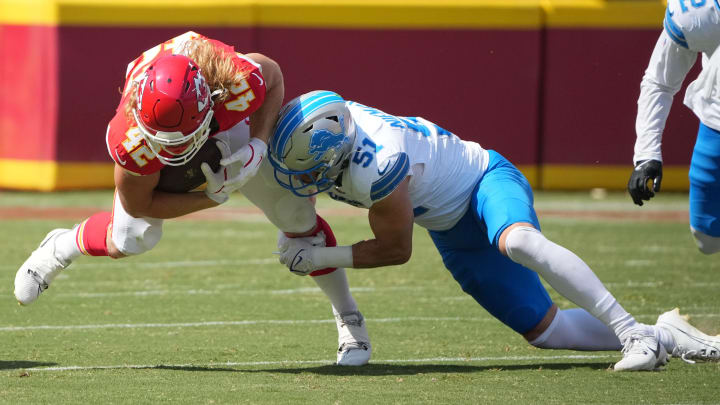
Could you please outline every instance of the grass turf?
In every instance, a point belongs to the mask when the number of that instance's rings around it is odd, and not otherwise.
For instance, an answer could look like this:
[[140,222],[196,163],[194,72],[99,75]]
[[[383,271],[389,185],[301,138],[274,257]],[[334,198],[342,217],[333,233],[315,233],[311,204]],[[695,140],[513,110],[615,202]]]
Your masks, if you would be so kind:
[[[81,258],[59,277],[37,303],[27,307],[17,307],[11,293],[15,271],[50,228],[71,226],[82,218],[7,218],[1,220],[0,302],[6,303],[0,319],[0,403],[170,403],[510,403],[720,403],[720,363],[686,364],[675,358],[663,372],[617,374],[608,369],[620,357],[620,353],[537,350],[490,316],[463,292],[445,269],[426,232],[416,226],[413,258],[406,265],[380,269],[347,271],[353,293],[366,318],[374,349],[372,364],[359,368],[335,367],[336,331],[327,300],[310,278],[291,275],[273,257],[275,230],[258,215],[245,212],[248,202],[236,197],[218,216],[167,221],[163,241],[149,254],[116,261],[105,258]],[[536,203],[545,235],[582,256],[624,306],[642,321],[653,323],[658,314],[677,306],[692,316],[692,322],[709,332],[720,333],[720,308],[717,258],[698,254],[685,221],[635,221],[631,215],[648,209],[662,213],[688,209],[685,195],[662,194],[644,208],[633,207],[627,195],[615,194],[596,200],[585,194],[538,193]],[[34,208],[37,215],[55,207],[110,207],[112,192],[83,193],[0,193],[0,209]],[[332,225],[341,244],[372,237],[363,213],[321,198],[318,206]],[[623,211],[624,218],[581,216],[590,211]],[[573,306],[551,290],[552,298],[563,308]],[[543,212],[567,211],[571,215],[543,217]]]

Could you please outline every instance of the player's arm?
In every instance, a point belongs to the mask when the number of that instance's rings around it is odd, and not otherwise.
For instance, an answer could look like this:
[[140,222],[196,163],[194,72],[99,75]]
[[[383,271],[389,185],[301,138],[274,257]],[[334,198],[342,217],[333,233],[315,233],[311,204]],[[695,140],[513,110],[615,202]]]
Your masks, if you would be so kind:
[[160,171],[147,175],[137,175],[126,170],[116,163],[114,171],[114,178],[119,198],[125,210],[133,217],[147,217],[163,219],[174,218],[207,208],[216,206],[219,204],[207,197],[204,192],[178,193],[167,193],[156,190],[160,175]]
[[369,268],[402,264],[410,260],[412,249],[413,212],[408,189],[409,177],[408,175],[392,193],[380,201],[373,204],[369,210],[368,217],[370,226],[375,238],[357,243],[352,246],[354,268]]
[[259,53],[250,53],[245,55],[261,66],[262,75],[265,81],[266,92],[263,104],[255,111],[250,116],[250,136],[261,140],[266,144],[268,143],[273,127],[278,118],[278,114],[284,98],[284,82],[282,73],[280,67],[275,61],[264,55]]
[[401,264],[407,262],[411,256],[412,246],[413,212],[408,189],[409,175],[399,184],[395,190],[386,197],[371,206],[368,217],[375,239],[358,242],[352,246],[320,247],[311,242],[294,240],[290,241],[281,254],[280,261],[292,271],[298,274],[308,274],[313,271],[324,268],[340,267],[349,268],[370,268]]
[[258,53],[251,53],[246,56],[261,66],[262,74],[265,84],[265,98],[259,108],[250,114],[250,140],[248,144],[230,156],[221,160],[221,165],[230,165],[236,163],[240,163],[243,169],[235,176],[226,180],[223,184],[228,187],[239,188],[246,184],[252,177],[256,175],[267,152],[267,144],[278,116],[284,96],[284,83],[282,73],[278,64],[270,58]]
[[667,118],[670,112],[674,95],[679,91],[686,76],[697,58],[697,53],[679,46],[663,31],[658,40],[651,56],[649,64],[641,82],[641,90],[638,102],[638,111],[636,119],[636,139],[633,158],[634,168],[629,179],[627,189],[634,203],[642,207],[644,201],[648,201],[660,190],[662,178],[662,165],[661,140]]
[[634,153],[634,163],[644,160],[655,160],[662,161],[660,146],[662,133],[671,108],[674,95],[679,91],[686,76],[697,58],[697,53],[677,45],[670,38],[664,30],[659,38],[653,51],[647,68],[642,79],[640,87],[641,92],[638,101],[638,113],[636,119],[636,131],[637,137]]

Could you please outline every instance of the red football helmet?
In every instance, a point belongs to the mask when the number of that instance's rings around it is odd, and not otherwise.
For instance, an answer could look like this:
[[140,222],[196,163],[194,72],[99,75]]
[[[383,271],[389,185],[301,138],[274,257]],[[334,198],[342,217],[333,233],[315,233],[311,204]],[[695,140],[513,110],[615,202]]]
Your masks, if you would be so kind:
[[213,114],[210,89],[198,66],[188,57],[176,54],[160,57],[148,67],[137,89],[137,105],[133,112],[138,127],[151,150],[161,162],[167,165],[178,166],[185,164],[193,157],[208,138]]

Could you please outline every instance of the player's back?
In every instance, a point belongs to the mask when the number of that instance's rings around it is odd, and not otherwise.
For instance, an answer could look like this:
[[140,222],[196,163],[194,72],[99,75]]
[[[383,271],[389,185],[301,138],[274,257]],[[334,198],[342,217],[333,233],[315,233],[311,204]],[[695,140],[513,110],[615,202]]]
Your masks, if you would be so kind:
[[338,193],[330,193],[333,198],[367,207],[380,200],[393,191],[406,175],[411,175],[409,191],[415,214],[415,222],[428,229],[439,230],[449,229],[464,213],[472,190],[487,166],[487,152],[476,143],[463,141],[450,132],[420,117],[400,117],[387,114],[374,108],[351,102],[347,104],[352,114],[356,129],[355,152],[347,171],[348,179],[352,184],[343,184]]
[[664,24],[664,29],[673,40],[679,46],[711,56],[713,52],[720,44],[720,0],[668,0]]
[[[125,110],[135,83],[140,79],[150,65],[161,57],[177,53],[188,54],[188,43],[197,40],[205,40],[212,44],[216,53],[230,58],[237,72],[234,85],[229,87],[227,98],[221,103],[217,101],[213,107],[214,113],[211,126],[211,138],[219,132],[236,133],[232,129],[247,119],[251,113],[257,110],[264,100],[266,88],[259,65],[246,56],[235,52],[231,46],[190,31],[162,43],[148,50],[128,64],[123,95],[114,117],[109,124],[106,136],[108,151],[113,160],[129,171],[142,175],[152,174],[165,166],[155,157],[134,121],[127,118]],[[242,137],[241,142],[247,143],[246,139]]]

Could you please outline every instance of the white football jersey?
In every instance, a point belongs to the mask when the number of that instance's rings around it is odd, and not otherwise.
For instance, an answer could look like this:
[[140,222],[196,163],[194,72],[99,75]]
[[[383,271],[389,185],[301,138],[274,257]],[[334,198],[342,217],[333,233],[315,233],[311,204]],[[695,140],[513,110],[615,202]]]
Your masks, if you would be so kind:
[[[687,74],[697,59],[698,53],[702,53],[704,66],[720,44],[720,0],[668,0],[663,30],[652,53],[649,64],[641,83],[641,92],[638,102],[638,113],[636,121],[637,140],[635,145],[634,162],[649,159],[662,160],[661,151],[661,138],[672,103],[673,97],[679,90]],[[714,98],[707,97],[708,90],[699,85],[691,85],[686,93],[684,101],[705,125],[720,130],[720,102],[716,93]]]
[[466,213],[473,188],[482,176],[488,165],[488,153],[476,143],[463,141],[453,134],[428,121],[418,117],[400,117],[387,114],[377,109],[352,102],[347,102],[356,130],[353,152],[348,165],[339,176],[335,187],[328,191],[331,198],[357,206],[368,208],[392,193],[407,176],[411,176],[409,184],[409,194],[414,209],[415,223],[430,230],[445,230],[450,228]]

